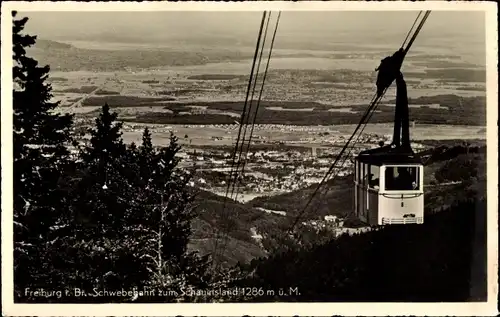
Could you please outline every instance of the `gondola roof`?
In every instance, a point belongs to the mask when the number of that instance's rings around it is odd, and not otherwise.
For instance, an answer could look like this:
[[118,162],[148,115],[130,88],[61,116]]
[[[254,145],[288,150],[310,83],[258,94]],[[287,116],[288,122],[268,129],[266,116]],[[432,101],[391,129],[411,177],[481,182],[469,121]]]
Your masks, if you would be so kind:
[[373,165],[396,164],[422,164],[422,160],[411,148],[405,147],[397,147],[385,146],[360,152],[356,159],[360,162]]

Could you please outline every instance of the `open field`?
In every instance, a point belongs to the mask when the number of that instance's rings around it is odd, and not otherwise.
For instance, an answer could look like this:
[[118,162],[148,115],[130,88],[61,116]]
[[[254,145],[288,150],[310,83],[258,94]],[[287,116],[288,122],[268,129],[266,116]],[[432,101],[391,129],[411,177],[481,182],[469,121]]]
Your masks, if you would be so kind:
[[[42,41],[40,46],[31,51],[43,63],[51,63],[52,69],[51,76],[55,99],[62,101],[63,110],[88,118],[96,115],[100,106],[107,102],[126,122],[169,124],[232,124],[241,117],[251,63],[248,55],[251,51],[249,47],[233,48],[225,46],[215,47],[205,50],[193,48],[190,54],[180,54],[182,48],[137,46],[135,51],[129,48],[109,46],[98,50],[89,43],[79,43],[78,47],[63,43]],[[375,77],[374,69],[382,58],[391,51],[381,46],[368,48],[364,47],[357,51],[288,49],[278,49],[272,60],[256,121],[259,124],[310,125],[333,125],[357,123],[368,102],[373,97]],[[403,70],[407,81],[410,100],[410,117],[419,124],[470,125],[484,126],[486,117],[485,92],[485,65],[441,50],[432,54],[416,51],[409,55]],[[395,90],[391,87],[372,119],[372,123],[387,123],[393,120]],[[98,59],[97,65],[77,62]],[[108,58],[115,62],[105,64]]]
[[[239,70],[232,72],[233,63],[222,63],[208,64],[217,69],[212,70],[192,69],[183,66],[176,70],[172,66],[167,70],[147,70],[131,72],[121,71],[109,73],[102,72],[96,73],[83,71],[73,72],[54,72],[54,77],[67,79],[63,81],[59,80],[52,82],[58,97],[65,97],[69,92],[73,98],[82,86],[98,86],[109,95],[115,94],[129,96],[169,96],[180,101],[225,101],[244,100],[251,61],[246,61]],[[344,64],[339,69],[292,69],[294,66],[291,62],[288,69],[271,68],[266,81],[266,85],[262,96],[263,100],[275,100],[301,102],[317,102],[331,105],[333,107],[342,107],[365,102],[371,99],[374,91],[375,74],[372,69],[360,70],[345,68],[350,66]],[[409,71],[406,75],[409,97],[414,98],[425,96],[453,94],[464,97],[485,96],[485,76],[484,69],[438,69],[427,73]],[[387,91],[387,97],[392,99],[395,94],[394,88]],[[377,66],[378,61],[374,60],[369,63],[373,68]],[[358,63],[353,63],[352,67],[357,67]]]
[[[123,138],[127,143],[134,142],[140,142],[143,127],[147,127],[151,130],[152,136],[152,140],[155,145],[164,145],[168,144],[168,131],[173,131],[175,135],[179,137],[180,144],[191,145],[199,145],[216,146],[233,145],[238,132],[235,124],[231,129],[222,127],[208,126],[191,127],[180,125],[134,124],[134,132],[130,123],[124,126]],[[295,144],[299,146],[323,145],[328,146],[328,136],[319,137],[320,133],[328,132],[336,137],[341,136],[348,138],[355,128],[355,125],[336,125],[338,126],[328,128],[320,127],[308,127],[307,131],[303,131],[293,130],[294,126],[282,127],[283,131],[277,131],[271,127],[263,128],[258,127],[254,131],[253,139],[271,140],[276,143],[282,141],[289,145]],[[486,131],[481,127],[477,127],[445,125],[416,125],[411,132],[411,136],[413,140],[427,140],[432,139],[436,140],[467,139],[486,139]],[[392,127],[388,124],[369,124],[366,128],[364,133],[368,134],[387,135],[392,135]],[[309,140],[307,143],[299,140],[309,137],[311,134],[316,135],[317,140]],[[223,138],[216,140],[213,138]],[[188,138],[184,138],[187,134]]]
[[[166,90],[184,90],[184,95],[192,100],[227,100],[242,99],[251,66],[252,46],[220,46],[208,48],[194,45],[182,46],[141,45],[127,48],[109,43],[82,42],[77,47],[70,44],[42,40],[29,52],[41,62],[51,65],[53,81],[57,90],[76,89],[84,85],[103,85],[103,90],[119,92],[124,95],[158,94]],[[361,46],[344,48],[339,42],[338,48],[333,51],[312,49],[275,49],[271,63],[264,95],[264,99],[327,102],[337,106],[346,102],[360,102],[372,94],[376,75],[374,70],[382,58],[391,53],[392,49],[381,45],[374,47]],[[434,94],[448,93],[453,88],[460,95],[484,95],[485,65],[479,60],[471,62],[466,55],[458,56],[452,51],[428,47],[424,50],[416,50],[409,54],[403,70],[410,86],[409,92],[410,98],[428,94],[430,88]],[[432,49],[437,52],[430,55]]]

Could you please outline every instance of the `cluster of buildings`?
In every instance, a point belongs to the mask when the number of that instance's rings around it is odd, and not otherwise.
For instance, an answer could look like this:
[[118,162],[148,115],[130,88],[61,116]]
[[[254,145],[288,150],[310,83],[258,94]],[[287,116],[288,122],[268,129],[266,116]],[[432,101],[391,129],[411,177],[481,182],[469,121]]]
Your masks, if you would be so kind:
[[370,227],[366,227],[352,228],[344,227],[344,219],[333,215],[324,216],[324,219],[318,220],[311,220],[302,222],[302,225],[307,226],[314,229],[318,232],[325,229],[329,230],[334,232],[337,237],[344,234],[352,235],[368,231],[370,230]]
[[[291,191],[306,187],[314,183],[319,182],[328,170],[336,155],[340,149],[326,149],[319,155],[312,156],[313,150],[306,152],[297,150],[284,152],[275,151],[257,151],[249,153],[246,160],[245,171],[239,182],[240,192],[258,194],[277,193]],[[191,150],[178,154],[184,166],[197,166],[199,173],[199,179],[207,189],[219,190],[224,187],[229,176],[232,162],[230,153],[215,149],[205,150]],[[353,166],[349,159],[339,170],[337,175],[342,176],[351,174]],[[210,171],[223,173],[227,178],[218,177],[211,179],[203,175]]]
[[[245,172],[237,186],[242,194],[269,195],[297,190],[319,182],[327,172],[346,141],[346,137],[337,133],[332,133],[329,127],[283,126],[282,125],[256,125],[255,129],[302,132],[302,137],[286,143],[286,147],[272,147],[284,141],[256,135],[255,139],[269,146],[269,150],[253,150],[251,146],[245,158]],[[200,172],[194,179],[194,184],[214,192],[224,189],[228,181],[232,162],[232,151],[226,147],[220,147],[216,145],[210,147],[196,148],[189,145],[184,145],[181,151],[177,153],[177,157],[181,158],[180,166],[189,167],[195,165]],[[363,134],[357,142],[358,147],[354,148],[350,154],[353,158],[361,150],[376,146],[381,141],[388,144],[390,136],[370,134]],[[340,177],[351,174],[353,169],[352,160],[346,159],[334,173]],[[148,125],[152,134],[163,134],[170,131],[177,132],[173,125]],[[127,123],[123,127],[124,131],[142,132],[145,126],[144,124]],[[238,125],[206,125],[211,128],[236,129]],[[89,123],[89,119],[79,120],[78,126],[83,126]],[[218,177],[207,176],[205,172],[219,172]],[[226,137],[213,137],[218,141]],[[200,130],[205,126],[195,125]],[[186,128],[193,127],[189,125],[182,125]],[[416,144],[414,148],[420,148]]]
[[[345,234],[350,235],[358,234],[369,231],[372,228],[368,227],[350,228],[344,226],[344,219],[333,215],[326,215],[323,219],[303,221],[301,224],[306,227],[310,228],[314,230],[318,233],[321,231],[326,230],[331,232],[337,237]],[[258,230],[254,227],[250,229],[252,237],[259,243],[264,237],[256,231]],[[284,213],[283,216],[287,214],[283,212],[269,211],[275,213]]]
[[[262,150],[250,151],[244,159],[245,163],[244,175],[240,175],[237,185],[240,193],[247,194],[269,195],[292,191],[307,187],[312,184],[320,182],[341,150],[341,146],[324,146],[320,147],[314,146],[307,148],[297,146],[296,150],[289,148],[281,150]],[[215,146],[210,148],[200,149],[190,149],[177,155],[182,158],[182,164],[186,166],[197,166],[199,173],[198,177],[203,183],[203,187],[212,191],[219,191],[227,185],[232,164],[231,152]],[[390,142],[388,136],[380,136],[366,135],[359,139],[360,146],[354,149],[350,154],[353,158],[362,150],[379,146],[376,142],[382,140],[386,143]],[[346,176],[352,173],[354,167],[352,160],[345,159],[333,173],[339,177]],[[206,172],[218,172],[217,177],[206,176]],[[421,148],[421,144],[414,147]]]

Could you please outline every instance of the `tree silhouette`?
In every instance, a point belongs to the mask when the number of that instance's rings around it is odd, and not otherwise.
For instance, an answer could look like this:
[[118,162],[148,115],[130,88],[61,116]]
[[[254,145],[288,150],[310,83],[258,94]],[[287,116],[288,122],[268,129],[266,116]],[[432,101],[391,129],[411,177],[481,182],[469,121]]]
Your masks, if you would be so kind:
[[[140,147],[139,168],[142,187],[136,201],[138,205],[134,212],[136,216],[135,223],[139,224],[144,228],[148,243],[144,250],[150,260],[148,266],[153,275],[151,285],[158,289],[176,289],[180,292],[180,287],[207,287],[209,279],[207,275],[208,257],[199,258],[196,253],[188,252],[187,247],[191,233],[191,221],[196,217],[193,206],[194,192],[188,186],[195,171],[183,170],[178,167],[179,160],[176,156],[180,149],[177,137],[170,135],[170,142],[168,146],[159,150],[154,149],[151,142],[151,135],[148,129],[145,129]],[[162,301],[181,300],[178,298],[170,298],[162,297]],[[194,298],[185,298],[185,300],[194,300]]]
[[100,114],[95,121],[95,128],[89,130],[91,136],[89,144],[82,149],[81,157],[82,161],[79,167],[82,174],[81,179],[73,195],[76,199],[75,208],[80,219],[92,224],[99,230],[119,230],[127,221],[128,200],[133,191],[130,181],[131,176],[127,164],[127,150],[121,137],[121,123],[115,122],[118,114],[109,112],[109,106],[105,103]]
[[197,253],[189,252],[187,247],[191,233],[191,222],[196,215],[192,205],[195,192],[188,184],[194,172],[179,168],[177,154],[180,149],[177,138],[172,135],[168,146],[159,150],[153,148],[150,131],[145,129],[141,146],[123,144],[121,125],[106,103],[90,131],[90,141],[79,149],[78,157],[70,157],[67,146],[71,139],[72,116],[55,114],[59,103],[51,101],[51,86],[45,83],[50,68],[37,66],[37,62],[26,56],[25,48],[35,44],[35,37],[21,34],[27,19],[14,20],[13,32],[14,84],[14,157],[15,201],[14,205],[15,241],[15,300],[26,302],[72,302],[177,301],[197,301],[198,297],[188,296],[184,298],[164,297],[132,299],[119,296],[69,296],[61,298],[25,295],[25,289],[78,289],[89,294],[96,290],[130,290],[147,286],[157,289],[193,289],[209,287],[208,256],[199,257]]
[[14,84],[13,95],[13,160],[14,200],[14,241],[15,285],[20,291],[29,282],[35,285],[43,285],[50,282],[42,272],[46,254],[46,249],[50,247],[51,228],[59,222],[61,214],[66,211],[63,207],[65,199],[58,185],[66,166],[69,153],[68,146],[72,140],[71,133],[72,115],[59,115],[54,111],[60,104],[52,101],[51,85],[46,82],[49,71],[49,66],[40,67],[36,60],[26,55],[26,49],[36,43],[36,37],[22,34],[28,18],[15,19],[17,12],[13,11],[13,80]]
[[146,184],[150,181],[152,174],[153,168],[152,164],[155,153],[152,143],[151,134],[148,128],[145,128],[142,138],[142,143],[139,148],[139,159],[140,177],[142,184]]

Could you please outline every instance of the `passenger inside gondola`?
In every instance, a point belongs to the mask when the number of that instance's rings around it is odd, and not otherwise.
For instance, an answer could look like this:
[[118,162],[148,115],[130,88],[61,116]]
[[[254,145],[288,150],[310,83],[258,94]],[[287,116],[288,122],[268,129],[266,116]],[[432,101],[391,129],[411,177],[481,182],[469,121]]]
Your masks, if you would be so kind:
[[373,178],[374,174],[371,174],[371,173],[367,175],[367,183],[370,188],[373,188],[374,186],[374,180]]
[[410,173],[407,168],[402,167],[398,167],[397,169],[398,175],[395,180],[395,184],[399,190],[413,190],[414,188],[413,184],[414,182],[412,177]]
[[412,183],[413,181],[411,176],[410,173],[407,168],[402,167],[398,167],[398,175],[395,180],[396,185],[398,189],[403,190],[412,190],[413,188]]
[[373,174],[368,173],[367,175],[366,173],[365,181],[364,185],[366,186],[367,184],[370,188],[372,183]]
[[374,174],[370,174],[368,179],[369,181],[368,183],[370,188],[378,189],[379,187],[379,178],[374,178],[375,176]]
[[418,187],[418,183],[417,168],[401,167],[387,167],[385,174],[385,188],[388,190],[417,190],[419,186]]

